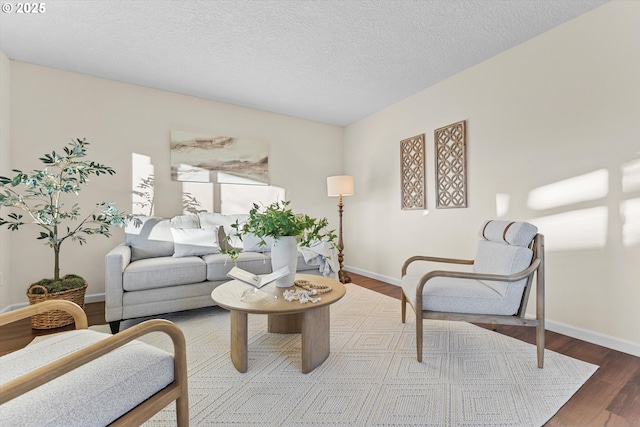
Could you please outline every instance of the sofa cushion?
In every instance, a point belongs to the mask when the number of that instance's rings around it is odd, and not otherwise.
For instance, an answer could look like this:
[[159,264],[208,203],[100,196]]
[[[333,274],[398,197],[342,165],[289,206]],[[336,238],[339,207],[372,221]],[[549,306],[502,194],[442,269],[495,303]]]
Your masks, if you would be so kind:
[[133,220],[129,222],[125,229],[125,243],[132,248],[132,261],[148,258],[170,256],[174,254],[174,244],[171,232],[171,228],[199,228],[199,218],[195,215],[181,215],[168,219],[145,216],[136,216]]
[[202,258],[198,257],[183,257],[179,258],[167,257],[152,258],[144,259],[129,264],[125,269],[123,273],[123,289],[126,291],[134,291],[201,282],[206,280],[206,265]]
[[228,255],[220,254],[206,255],[202,257],[207,267],[206,279],[210,281],[231,280],[226,274],[235,266],[255,274],[267,274],[272,272],[271,260],[269,256],[265,254],[256,252],[240,252],[236,261],[231,261]]
[[[234,230],[231,225],[237,222],[241,224],[247,221],[250,215],[246,214],[225,214],[209,212],[198,213],[200,223],[200,227],[204,228],[215,227],[221,227],[225,234],[225,236],[232,236]],[[230,237],[228,243],[232,248],[241,249],[243,248],[243,242],[237,237]],[[225,250],[226,241],[220,240],[221,247]]]
[[[16,398],[0,406],[0,418],[5,426],[106,426],[171,383],[174,377],[174,362],[171,354],[138,341],[134,341]],[[4,383],[66,355],[106,338],[112,335],[84,329],[66,332],[29,345],[22,349],[0,358],[0,382]]]
[[174,243],[174,250],[173,257],[198,256],[216,253],[220,253],[220,247],[218,243],[218,226],[211,228],[197,228],[191,229],[175,228],[171,228],[171,231]]

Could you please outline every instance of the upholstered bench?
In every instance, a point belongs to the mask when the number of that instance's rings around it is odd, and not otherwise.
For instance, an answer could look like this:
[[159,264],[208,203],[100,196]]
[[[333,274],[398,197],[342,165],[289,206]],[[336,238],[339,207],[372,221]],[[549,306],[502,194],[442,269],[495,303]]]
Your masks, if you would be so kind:
[[[164,320],[152,320],[135,326],[115,335],[102,333],[86,329],[86,318],[76,320],[76,330],[59,333],[0,358],[0,418],[5,426],[77,426],[138,425],[176,399],[178,426],[188,426],[188,409],[185,344],[183,335],[177,326]],[[136,340],[139,336],[155,331],[167,333],[173,341],[175,355]],[[0,315],[0,325],[32,315],[37,307],[32,306]],[[69,301],[48,301],[38,305],[68,309]],[[82,310],[77,306],[76,314],[83,316]]]

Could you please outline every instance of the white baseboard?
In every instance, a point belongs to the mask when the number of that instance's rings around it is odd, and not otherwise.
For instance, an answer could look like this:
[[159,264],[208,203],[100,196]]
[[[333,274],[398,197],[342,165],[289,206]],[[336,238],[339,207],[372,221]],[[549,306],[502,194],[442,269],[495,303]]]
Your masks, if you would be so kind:
[[344,266],[343,269],[348,272],[351,272],[390,284],[397,286],[400,286],[400,280],[370,272],[356,268],[347,266]]
[[94,294],[85,296],[85,303],[89,303],[100,302],[105,301],[105,293],[102,293],[98,294]]
[[[99,294],[85,295],[85,303],[91,303],[105,301],[105,296],[104,292]],[[18,303],[7,306],[0,310],[0,314],[18,309],[24,307],[28,306],[30,304],[27,302],[21,302],[23,303]]]
[[547,330],[565,335],[601,346],[632,355],[640,358],[640,344],[626,340],[606,335],[596,332],[553,321],[546,319],[545,324]]
[[[577,339],[608,348],[635,356],[640,358],[640,343],[636,343],[619,338],[610,336],[547,319],[546,318],[545,325],[547,330],[562,334]],[[344,270],[400,287],[400,280],[373,273],[353,267],[345,266]]]

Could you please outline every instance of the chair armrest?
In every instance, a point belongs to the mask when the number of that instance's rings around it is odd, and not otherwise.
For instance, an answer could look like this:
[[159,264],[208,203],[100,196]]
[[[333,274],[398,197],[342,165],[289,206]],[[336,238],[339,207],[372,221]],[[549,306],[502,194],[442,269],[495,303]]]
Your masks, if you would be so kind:
[[529,267],[521,272],[511,275],[502,275],[457,271],[449,271],[437,270],[427,273],[421,277],[416,290],[416,296],[421,300],[423,289],[427,281],[436,277],[443,277],[467,279],[480,280],[485,280],[507,282],[516,282],[533,274],[539,267],[541,263],[540,259],[535,259]]
[[66,300],[48,300],[42,302],[5,313],[0,314],[0,326],[8,324],[35,315],[53,310],[60,310],[69,313],[74,319],[76,329],[86,329],[88,325],[86,314],[80,306],[73,302]]
[[425,261],[443,263],[452,263],[456,264],[473,265],[475,260],[446,258],[427,256],[412,256],[405,261],[402,267],[402,276],[406,275],[406,270],[410,264],[416,261]]
[[0,405],[94,360],[150,332],[164,332],[172,339],[174,348],[174,382],[186,384],[186,345],[183,333],[175,324],[165,320],[156,319],[143,322],[107,338],[52,362],[14,379],[0,386]]

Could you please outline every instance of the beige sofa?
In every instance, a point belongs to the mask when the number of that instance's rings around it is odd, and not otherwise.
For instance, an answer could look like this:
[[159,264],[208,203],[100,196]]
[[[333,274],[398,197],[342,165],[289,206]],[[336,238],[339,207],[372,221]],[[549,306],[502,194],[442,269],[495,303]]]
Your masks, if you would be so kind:
[[[260,247],[255,236],[246,236],[241,240],[236,238],[226,241],[224,237],[232,232],[231,224],[245,221],[249,215],[227,215],[206,212],[195,215],[182,215],[171,218],[139,217],[136,226],[132,222],[125,231],[125,243],[118,245],[107,254],[105,260],[105,316],[113,333],[118,331],[122,320],[154,315],[215,305],[210,296],[212,289],[229,280],[227,274],[234,265],[257,274],[271,273],[270,244]],[[306,274],[322,274],[336,277],[335,267],[331,256],[326,259],[321,255],[315,256],[299,252],[297,270]],[[220,248],[229,245],[242,250],[236,261],[231,261],[228,255],[220,253]]]

